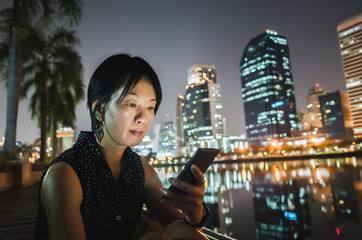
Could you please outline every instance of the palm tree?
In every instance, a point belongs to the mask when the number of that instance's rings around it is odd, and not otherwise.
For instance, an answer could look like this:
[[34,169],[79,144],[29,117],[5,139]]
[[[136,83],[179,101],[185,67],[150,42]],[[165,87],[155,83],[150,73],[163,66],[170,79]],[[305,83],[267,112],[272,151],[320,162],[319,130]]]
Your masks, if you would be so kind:
[[[50,105],[49,110],[49,122],[52,147],[52,160],[58,155],[57,148],[57,144],[56,131],[58,128],[58,124],[59,124],[65,127],[69,127],[74,128],[74,121],[76,118],[76,114],[75,112],[76,106],[84,97],[84,84],[80,81],[74,81],[69,89],[62,86],[54,86],[54,85],[49,87],[49,96],[53,96],[49,100]],[[58,99],[62,99],[62,101],[58,101]],[[59,80],[59,85],[62,83]]]
[[62,28],[57,28],[52,34],[45,34],[36,29],[28,36],[27,44],[32,45],[32,50],[26,60],[24,70],[24,77],[22,87],[22,95],[28,93],[30,88],[35,89],[30,99],[29,109],[30,109],[32,118],[36,118],[41,128],[41,144],[40,161],[45,161],[46,149],[46,135],[49,130],[49,121],[52,125],[54,134],[58,123],[73,127],[75,118],[75,105],[84,97],[84,93],[82,81],[83,75],[83,69],[80,56],[73,47],[79,44],[79,40],[75,36],[75,32]]
[[58,22],[63,20],[65,24],[72,26],[79,23],[81,16],[81,0],[9,0],[10,6],[4,9],[0,12],[0,20],[1,40],[0,47],[7,47],[8,55],[4,56],[4,49],[0,49],[0,67],[2,70],[7,69],[7,110],[6,127],[4,149],[4,155],[8,158],[16,158],[15,150],[16,131],[19,96],[22,72],[23,34],[29,26],[34,25],[37,21],[37,25],[47,29],[56,21]]
[[[65,127],[69,127],[74,128],[74,121],[76,117],[75,109],[77,104],[84,98],[84,86],[82,80],[82,71],[83,67],[80,61],[80,56],[75,52],[64,49],[63,53],[68,61],[63,67],[59,66],[59,73],[67,73],[68,75],[61,74],[61,75],[53,77],[49,87],[49,96],[48,100],[49,108],[49,123],[50,129],[47,129],[50,131],[52,147],[52,160],[57,156],[57,144],[56,131],[58,128],[58,123]],[[59,101],[60,98],[63,101]],[[69,64],[72,66],[67,66]]]

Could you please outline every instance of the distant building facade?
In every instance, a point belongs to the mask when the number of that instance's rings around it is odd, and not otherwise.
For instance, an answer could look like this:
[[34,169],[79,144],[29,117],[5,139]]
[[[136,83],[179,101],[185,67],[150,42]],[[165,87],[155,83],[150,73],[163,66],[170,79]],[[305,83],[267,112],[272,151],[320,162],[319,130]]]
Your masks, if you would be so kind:
[[286,38],[273,31],[267,30],[265,32],[250,40],[244,51],[240,64],[242,91],[244,106],[247,137],[251,139],[270,138],[281,138],[292,136],[292,131],[297,130],[298,117],[296,112],[296,108],[294,86],[291,68],[289,49]]
[[131,147],[133,151],[134,151],[141,156],[146,157],[152,157],[151,155],[153,152],[153,146],[152,141],[150,136],[146,135],[142,140],[137,146],[133,146]]
[[69,127],[64,127],[57,129],[56,132],[57,143],[56,156],[63,152],[64,151],[72,147],[75,140],[74,129],[73,129]]
[[337,28],[338,32],[339,42],[346,84],[347,91],[348,93],[353,123],[353,130],[355,138],[362,138],[362,13],[357,15],[338,24]]
[[325,90],[318,84],[315,84],[309,91],[309,93],[307,97],[307,112],[304,114],[303,119],[303,129],[306,130],[311,130],[316,128],[320,129],[323,127],[322,122],[322,118],[320,109],[319,96],[324,95],[326,94]]
[[184,156],[187,154],[185,140],[185,134],[183,126],[184,126],[184,119],[182,115],[185,105],[185,97],[183,94],[179,94],[176,101],[176,155],[179,156]]
[[216,70],[214,66],[204,65],[195,65],[190,67],[188,73],[188,84],[186,88],[184,99],[184,105],[182,109],[182,122],[185,140],[184,141],[188,149],[188,153],[195,151],[197,147],[213,147],[217,148],[221,147],[221,143],[222,139],[225,134],[225,120],[222,113],[222,108],[220,86],[216,80]]
[[159,151],[160,131],[161,133],[161,124],[155,124],[153,127],[153,136],[152,143],[151,143],[153,147],[152,151],[156,153]]
[[158,154],[162,155],[164,157],[173,157],[175,156],[176,146],[176,134],[175,129],[174,122],[170,121],[168,121],[161,123],[160,132],[160,134],[158,148]]
[[328,93],[324,95],[319,96],[320,107],[322,115],[322,120],[324,132],[328,134],[330,139],[352,140],[353,138],[352,122],[348,96],[347,94],[342,92],[337,91],[332,93]]

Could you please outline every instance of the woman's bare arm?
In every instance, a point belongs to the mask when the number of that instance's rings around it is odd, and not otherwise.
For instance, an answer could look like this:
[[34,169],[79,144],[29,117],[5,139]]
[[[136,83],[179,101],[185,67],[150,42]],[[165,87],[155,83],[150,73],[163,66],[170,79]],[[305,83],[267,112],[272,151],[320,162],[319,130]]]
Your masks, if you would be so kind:
[[48,226],[50,239],[54,240],[61,239],[68,239],[70,240],[75,239],[79,240],[86,239],[80,208],[81,202],[82,204],[83,194],[82,189],[79,181],[73,169],[67,163],[59,162],[51,166],[44,178],[41,189],[41,201],[47,213]]
[[166,205],[162,204],[161,201],[162,195],[161,190],[163,186],[158,177],[157,174],[147,161],[147,160],[141,157],[144,170],[145,174],[145,184],[146,204],[147,206],[163,226],[166,226],[175,220],[179,220],[183,218],[181,211],[179,209]]

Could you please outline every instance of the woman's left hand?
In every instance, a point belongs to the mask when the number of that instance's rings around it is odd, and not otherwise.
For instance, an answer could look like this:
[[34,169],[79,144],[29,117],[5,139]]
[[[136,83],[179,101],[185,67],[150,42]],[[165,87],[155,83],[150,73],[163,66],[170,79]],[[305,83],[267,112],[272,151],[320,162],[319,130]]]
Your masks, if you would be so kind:
[[183,181],[176,178],[170,178],[169,181],[173,186],[187,193],[188,194],[177,193],[164,188],[161,189],[161,192],[165,197],[160,201],[164,204],[170,205],[181,210],[184,214],[187,221],[192,224],[198,224],[201,220],[203,216],[203,205],[202,205],[205,193],[204,175],[196,165],[192,165],[191,170],[196,180],[197,185],[193,185]]

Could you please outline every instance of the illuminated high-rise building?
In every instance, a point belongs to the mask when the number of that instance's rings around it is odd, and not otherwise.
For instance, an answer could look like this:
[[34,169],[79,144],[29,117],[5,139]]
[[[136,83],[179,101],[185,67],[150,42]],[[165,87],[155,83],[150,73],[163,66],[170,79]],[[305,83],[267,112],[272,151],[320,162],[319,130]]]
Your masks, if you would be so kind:
[[266,30],[265,32],[250,40],[244,51],[240,64],[242,90],[242,94],[244,105],[247,135],[251,139],[274,138],[282,138],[291,136],[293,130],[297,130],[298,118],[296,112],[295,94],[290,60],[289,49],[286,38],[271,30]]
[[353,130],[355,138],[362,138],[362,13],[357,15],[338,24],[337,28],[338,32],[339,42],[343,66],[344,71],[344,75],[351,108],[351,112],[353,124]]
[[56,156],[63,152],[64,151],[72,147],[74,143],[75,140],[74,135],[74,129],[68,127],[64,127],[56,130],[57,145],[56,154],[55,154]]
[[318,84],[315,84],[309,91],[309,93],[307,97],[307,112],[304,114],[303,119],[303,129],[306,130],[311,130],[316,128],[320,129],[323,127],[322,122],[322,118],[320,109],[319,96],[324,95],[326,94],[325,90]]
[[185,97],[183,94],[179,94],[176,101],[176,155],[179,156],[183,156],[187,154],[186,150],[185,141],[185,137],[183,128],[184,124],[184,120],[182,115],[184,107],[185,107]]
[[214,66],[204,65],[195,65],[190,67],[188,73],[188,85],[186,86],[185,99],[185,103],[182,115],[185,140],[189,148],[189,152],[193,152],[198,147],[214,147],[218,148],[221,147],[221,143],[222,137],[225,135],[224,130],[225,120],[222,114],[222,108],[220,86],[216,80],[216,70]]
[[174,123],[171,121],[168,121],[161,123],[158,149],[158,153],[160,156],[167,157],[173,157],[175,156],[176,144],[176,140]]
[[188,83],[189,85],[194,84],[201,84],[206,82],[209,83],[217,83],[216,74],[216,70],[215,66],[208,65],[202,64],[198,64],[190,67],[188,71]]
[[309,93],[307,97],[307,109],[309,113],[314,113],[321,118],[320,107],[318,96],[327,94],[326,93],[325,91],[319,84],[315,84],[309,91]]
[[353,140],[352,122],[350,108],[349,100],[347,94],[344,92],[337,91],[319,96],[320,107],[322,116],[323,130],[328,134],[330,139],[342,139]]

